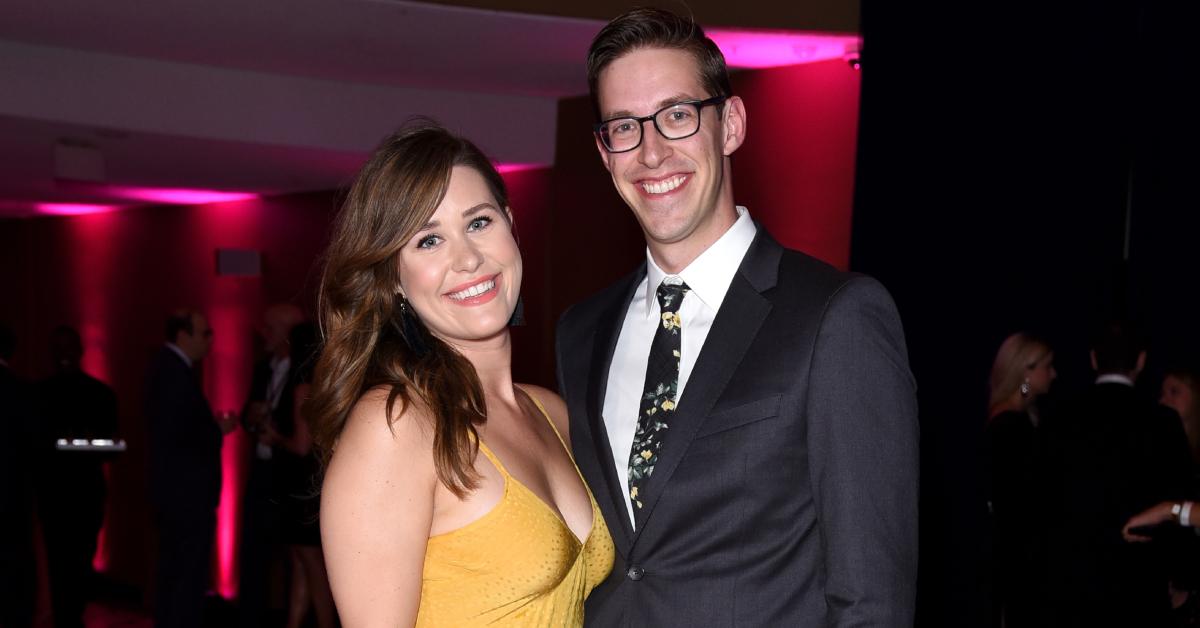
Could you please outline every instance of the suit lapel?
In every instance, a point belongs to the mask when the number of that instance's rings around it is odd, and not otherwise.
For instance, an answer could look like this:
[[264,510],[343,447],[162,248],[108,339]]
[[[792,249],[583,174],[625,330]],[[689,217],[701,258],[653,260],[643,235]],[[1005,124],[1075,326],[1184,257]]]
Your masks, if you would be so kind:
[[620,538],[617,542],[619,548],[628,549],[633,533],[624,500],[626,481],[618,476],[613,464],[613,454],[602,415],[610,366],[627,310],[634,291],[645,274],[645,264],[627,279],[628,285],[615,293],[620,297],[606,305],[599,318],[600,322],[594,337],[590,367],[588,371],[587,410],[588,424],[608,499],[600,502],[611,529],[613,521],[619,521]]
[[634,543],[644,528],[660,497],[694,437],[740,364],[771,309],[771,302],[760,293],[774,286],[782,249],[760,226],[756,237],[731,283],[679,401],[654,472],[645,485],[643,508],[635,511],[636,527]]

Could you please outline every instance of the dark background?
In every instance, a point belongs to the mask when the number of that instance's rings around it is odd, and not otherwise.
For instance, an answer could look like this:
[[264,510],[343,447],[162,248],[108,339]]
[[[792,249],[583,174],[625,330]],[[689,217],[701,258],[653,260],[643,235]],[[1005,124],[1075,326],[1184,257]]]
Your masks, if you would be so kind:
[[987,539],[977,449],[986,416],[986,380],[996,348],[1007,334],[1024,328],[1045,336],[1056,350],[1057,396],[1072,394],[1092,381],[1086,350],[1091,327],[1107,315],[1127,315],[1140,322],[1151,343],[1147,372],[1140,384],[1155,395],[1164,363],[1200,356],[1196,275],[1200,265],[1200,195],[1197,191],[1196,77],[1196,3],[1135,2],[1058,4],[962,3],[928,6],[867,0],[863,8],[863,93],[851,268],[879,277],[895,295],[905,324],[912,367],[918,379],[922,434],[922,520],[918,626],[983,625]]

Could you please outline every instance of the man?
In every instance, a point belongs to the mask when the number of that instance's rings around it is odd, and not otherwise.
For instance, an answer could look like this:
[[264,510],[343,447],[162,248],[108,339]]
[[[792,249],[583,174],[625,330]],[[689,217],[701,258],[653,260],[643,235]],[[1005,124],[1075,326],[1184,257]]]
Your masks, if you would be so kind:
[[1180,421],[1173,412],[1141,396],[1133,387],[1147,361],[1143,343],[1127,322],[1113,322],[1102,327],[1092,343],[1091,363],[1098,375],[1094,386],[1078,399],[1044,421],[1043,479],[1046,491],[1040,517],[1046,527],[1044,579],[1041,584],[1044,626],[1161,626],[1170,625],[1168,592],[1169,552],[1162,552],[1162,544],[1127,544],[1121,536],[1126,520],[1163,500],[1181,501],[1189,495],[1190,455]]
[[783,249],[734,202],[730,157],[746,137],[746,115],[741,99],[732,94],[722,54],[697,26],[668,12],[639,8],[612,21],[598,34],[588,54],[589,82],[598,117],[596,146],[618,192],[637,218],[647,242],[647,261],[634,273],[565,313],[558,327],[559,386],[569,406],[574,454],[613,532],[617,553],[613,573],[587,599],[587,623],[597,626],[907,626],[912,624],[916,580],[918,431],[914,390],[898,317],[888,293],[875,280],[839,272],[801,253]]
[[291,366],[288,339],[292,328],[303,320],[303,312],[293,304],[275,304],[264,312],[262,335],[267,356],[255,365],[250,393],[242,413],[242,426],[253,436],[254,444],[245,494],[241,545],[239,611],[241,626],[255,628],[266,623],[264,615],[269,604],[271,566],[279,541],[279,505],[272,489],[274,482],[273,466],[274,452],[267,440],[270,431],[267,427],[276,424],[275,416],[286,422],[291,422],[292,396],[288,380]]
[[60,439],[116,439],[118,424],[116,397],[111,387],[81,370],[83,347],[79,333],[69,326],[59,326],[52,331],[50,346],[55,373],[37,386],[36,395],[39,434],[38,505],[45,543],[55,628],[81,627],[98,535],[104,520],[107,488],[103,466],[109,455],[87,451],[57,451],[54,444]]
[[209,580],[209,571],[215,528],[215,515],[221,488],[221,452],[223,429],[215,420],[201,387],[197,365],[209,352],[212,342],[212,331],[203,315],[195,311],[181,310],[171,315],[166,322],[166,344],[154,358],[148,377],[146,411],[150,434],[150,489],[159,527],[159,555],[156,579],[155,628],[183,626],[198,627],[202,625],[204,598]]
[[0,477],[5,478],[5,494],[0,500],[0,557],[4,558],[0,571],[0,626],[19,628],[33,625],[37,586],[37,568],[34,555],[32,466],[30,453],[32,442],[31,410],[26,382],[13,371],[10,364],[16,350],[16,336],[6,324],[0,322],[0,431]]

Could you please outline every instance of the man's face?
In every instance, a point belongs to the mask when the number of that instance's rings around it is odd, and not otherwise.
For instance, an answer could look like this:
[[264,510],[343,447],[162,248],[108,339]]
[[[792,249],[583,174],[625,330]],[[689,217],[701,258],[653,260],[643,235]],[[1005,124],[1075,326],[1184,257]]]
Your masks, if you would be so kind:
[[[681,242],[695,241],[704,247],[716,240],[736,218],[724,159],[740,146],[744,130],[744,111],[739,99],[733,97],[722,105],[704,107],[700,112],[700,128],[696,134],[682,139],[666,140],[649,121],[643,124],[641,145],[625,153],[609,153],[597,139],[597,147],[617,190],[635,214],[652,249]],[[604,120],[621,116],[649,116],[668,105],[687,100],[702,100],[712,96],[701,85],[696,61],[690,53],[677,49],[647,48],[632,51],[614,60],[601,73],[596,87],[601,116]]]
[[290,321],[278,313],[269,311],[264,318],[264,324],[262,332],[264,343],[264,349],[271,354],[282,357],[286,357],[289,348],[287,342],[289,333],[291,329]]
[[178,336],[179,341],[177,345],[195,362],[204,358],[210,351],[213,339],[213,333],[205,317],[199,314],[193,314],[192,321],[193,330],[191,334],[185,331],[181,331]]

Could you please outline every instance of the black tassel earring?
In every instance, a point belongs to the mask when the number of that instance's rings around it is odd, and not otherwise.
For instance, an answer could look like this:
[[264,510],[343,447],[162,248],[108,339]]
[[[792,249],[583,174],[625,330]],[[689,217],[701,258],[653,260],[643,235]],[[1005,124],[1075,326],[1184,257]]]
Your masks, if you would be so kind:
[[421,357],[430,351],[423,327],[407,300],[401,293],[396,293],[399,300],[399,323],[393,318],[392,325],[404,340],[415,357]]

